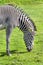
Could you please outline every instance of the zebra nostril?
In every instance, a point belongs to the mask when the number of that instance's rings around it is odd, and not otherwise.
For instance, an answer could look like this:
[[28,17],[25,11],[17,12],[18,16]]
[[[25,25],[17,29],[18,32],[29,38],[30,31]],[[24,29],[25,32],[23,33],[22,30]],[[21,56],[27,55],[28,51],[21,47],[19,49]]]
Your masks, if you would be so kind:
[[27,49],[29,53],[32,49],[27,48]]
[[32,45],[30,46],[31,45],[27,46],[28,53],[29,52],[32,50],[32,47],[33,49]]

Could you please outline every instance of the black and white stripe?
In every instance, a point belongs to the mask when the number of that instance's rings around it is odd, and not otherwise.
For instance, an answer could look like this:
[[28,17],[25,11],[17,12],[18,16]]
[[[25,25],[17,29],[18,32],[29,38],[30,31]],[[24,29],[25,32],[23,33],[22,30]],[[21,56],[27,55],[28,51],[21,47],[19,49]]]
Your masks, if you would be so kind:
[[23,13],[21,13],[19,18],[20,28],[22,31],[30,30],[31,28],[31,31],[33,27],[33,31],[36,31],[36,27],[32,20],[26,15]]
[[21,26],[19,26],[22,31],[26,31],[27,30],[27,26],[25,24],[25,16],[24,15],[20,15],[19,21],[20,25]]

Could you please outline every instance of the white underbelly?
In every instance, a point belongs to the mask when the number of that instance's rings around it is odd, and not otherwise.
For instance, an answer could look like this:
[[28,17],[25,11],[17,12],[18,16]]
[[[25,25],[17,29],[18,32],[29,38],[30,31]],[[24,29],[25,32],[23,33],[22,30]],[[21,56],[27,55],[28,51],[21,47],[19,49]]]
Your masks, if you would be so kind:
[[2,24],[0,24],[0,30],[5,28],[6,27]]

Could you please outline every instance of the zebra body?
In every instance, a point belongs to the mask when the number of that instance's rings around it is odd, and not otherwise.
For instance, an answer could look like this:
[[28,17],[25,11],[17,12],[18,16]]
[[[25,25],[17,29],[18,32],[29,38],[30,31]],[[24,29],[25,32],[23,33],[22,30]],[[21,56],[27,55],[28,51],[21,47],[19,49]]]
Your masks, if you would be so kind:
[[21,29],[23,31],[24,35],[24,40],[26,44],[26,46],[29,52],[32,48],[32,45],[34,37],[34,34],[36,30],[36,27],[32,20],[22,11],[18,8],[14,6],[10,5],[3,5],[1,6],[0,7],[0,29],[2,29],[6,28],[6,49],[8,56],[10,54],[9,49],[9,43],[10,39],[9,41],[10,37],[10,33],[11,33],[13,28],[17,27]]

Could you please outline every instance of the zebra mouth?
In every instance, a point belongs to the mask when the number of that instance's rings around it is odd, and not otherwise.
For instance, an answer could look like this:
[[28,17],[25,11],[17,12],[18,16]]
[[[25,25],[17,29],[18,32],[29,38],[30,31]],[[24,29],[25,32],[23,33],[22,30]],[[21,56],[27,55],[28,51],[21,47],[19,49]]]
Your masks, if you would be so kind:
[[27,49],[29,53],[32,49],[31,48],[27,48]]
[[27,46],[27,51],[29,52],[33,49],[33,45],[29,46],[31,45]]

